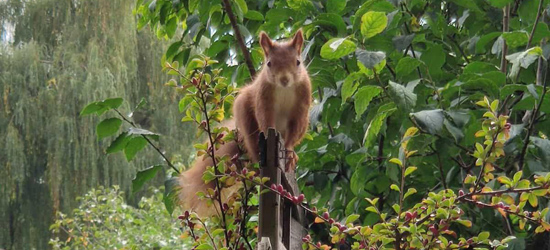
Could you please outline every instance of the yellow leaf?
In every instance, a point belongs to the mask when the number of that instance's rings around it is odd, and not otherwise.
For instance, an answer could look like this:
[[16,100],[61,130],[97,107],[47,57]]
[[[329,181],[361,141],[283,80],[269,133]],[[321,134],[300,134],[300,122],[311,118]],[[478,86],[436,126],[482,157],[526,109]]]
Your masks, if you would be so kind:
[[486,132],[482,130],[480,130],[475,133],[475,137],[484,137],[486,134]]
[[391,163],[393,163],[399,165],[401,167],[402,167],[402,163],[401,160],[400,160],[396,158],[393,158],[388,161]]
[[529,204],[530,202],[531,206],[536,207],[538,206],[538,199],[536,195],[532,194],[530,194],[529,197]]
[[324,223],[325,221],[319,217],[316,217],[314,221],[314,223],[319,224],[320,223]]
[[418,152],[418,150],[415,150],[411,151],[406,154],[406,158],[408,158],[414,154]]

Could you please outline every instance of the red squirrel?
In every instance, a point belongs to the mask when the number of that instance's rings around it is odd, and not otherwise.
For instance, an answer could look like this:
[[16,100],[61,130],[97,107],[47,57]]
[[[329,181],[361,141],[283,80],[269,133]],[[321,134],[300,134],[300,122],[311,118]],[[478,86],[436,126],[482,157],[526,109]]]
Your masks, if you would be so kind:
[[[268,128],[275,128],[281,135],[285,142],[285,148],[291,155],[285,167],[286,171],[294,170],[298,158],[294,151],[294,147],[300,143],[308,127],[308,112],[312,101],[311,90],[311,83],[307,71],[301,58],[301,52],[304,39],[301,28],[296,33],[292,40],[284,42],[273,42],[266,33],[260,32],[260,44],[264,53],[264,63],[261,70],[252,83],[242,88],[236,98],[233,105],[234,125],[237,129],[240,137],[244,142],[249,159],[254,163],[259,162],[259,153],[258,144],[260,131],[266,133]],[[192,210],[201,214],[208,214],[205,202],[198,199],[196,192],[205,191],[209,188],[214,188],[214,181],[206,185],[202,179],[202,175],[207,166],[212,166],[212,160],[203,156],[192,168],[182,174],[180,178],[181,190],[179,196],[180,202],[185,210]],[[238,145],[234,142],[223,144],[216,152],[216,155],[228,155],[232,156],[238,153]],[[227,197],[236,190],[223,190],[222,197]]]

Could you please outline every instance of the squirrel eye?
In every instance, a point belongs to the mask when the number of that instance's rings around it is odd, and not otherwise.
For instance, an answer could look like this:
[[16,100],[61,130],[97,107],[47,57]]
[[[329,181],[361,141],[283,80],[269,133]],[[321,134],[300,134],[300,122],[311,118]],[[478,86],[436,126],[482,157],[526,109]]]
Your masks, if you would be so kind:
[[299,66],[301,62],[299,61],[301,60],[297,60],[297,66]]
[[268,68],[269,67],[271,67],[271,62],[269,60],[267,63]]

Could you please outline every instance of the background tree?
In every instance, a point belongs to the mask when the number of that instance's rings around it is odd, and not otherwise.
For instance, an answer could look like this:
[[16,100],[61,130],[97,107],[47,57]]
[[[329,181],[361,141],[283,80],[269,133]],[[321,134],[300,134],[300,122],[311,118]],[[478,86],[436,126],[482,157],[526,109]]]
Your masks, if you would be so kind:
[[[167,79],[159,64],[162,52],[166,47],[165,43],[154,38],[147,32],[137,33],[135,16],[131,15],[135,2],[127,0],[83,1],[29,0],[0,1],[0,87],[0,208],[0,249],[48,249],[48,239],[53,236],[49,230],[57,212],[70,213],[77,205],[76,197],[84,195],[91,187],[119,185],[131,205],[136,205],[142,194],[131,195],[130,188],[131,180],[137,171],[158,162],[159,157],[153,150],[147,149],[145,154],[137,156],[129,165],[123,156],[116,155],[105,157],[105,142],[94,133],[98,120],[79,118],[79,112],[89,101],[110,97],[125,97],[128,101],[123,107],[136,106],[144,97],[147,103],[140,111],[133,114],[133,118],[143,126],[164,134],[175,136],[162,138],[160,144],[171,149],[171,156],[185,163],[190,152],[190,137],[193,133],[192,127],[179,124],[179,113],[172,104],[177,102],[176,96],[160,84]],[[161,184],[163,178],[157,178],[154,183]]]

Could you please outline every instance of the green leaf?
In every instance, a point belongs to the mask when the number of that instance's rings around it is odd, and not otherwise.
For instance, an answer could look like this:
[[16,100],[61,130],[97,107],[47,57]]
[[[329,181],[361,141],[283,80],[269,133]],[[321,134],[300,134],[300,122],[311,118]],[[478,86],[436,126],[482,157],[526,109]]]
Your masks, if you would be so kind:
[[393,158],[388,161],[391,163],[393,163],[401,167],[403,166],[402,161],[397,158]]
[[528,36],[527,32],[523,31],[515,31],[513,32],[507,32],[502,34],[503,39],[505,40],[507,45],[512,49],[517,47],[526,45],[528,41]]
[[479,8],[474,0],[450,0],[453,2],[458,5],[471,10],[474,11],[481,13],[485,13],[484,11]]
[[302,12],[306,12],[314,9],[314,7],[311,1],[309,0],[287,0],[287,3],[290,8],[294,10]]
[[446,57],[445,52],[442,45],[438,44],[433,44],[423,53],[422,54],[420,58],[428,68],[430,75],[433,77],[441,72],[442,72],[442,68],[446,61]]
[[478,53],[485,53],[486,51],[485,47],[492,41],[497,38],[501,35],[501,32],[491,32],[491,33],[481,36],[479,40],[477,42],[475,46],[475,52]]
[[481,232],[478,236],[478,240],[481,241],[488,239],[490,235],[490,232],[488,232],[484,231],[486,232]]
[[179,50],[179,49],[183,44],[183,42],[181,41],[177,41],[173,43],[172,44],[168,49],[165,54],[166,60],[167,62],[171,62],[174,57]]
[[466,74],[481,74],[492,71],[496,71],[498,70],[497,66],[491,63],[476,61],[470,63],[464,68],[463,73]]
[[506,6],[508,4],[513,2],[515,0],[488,0],[489,4],[493,6],[494,7],[498,8],[502,8]]
[[405,199],[411,195],[417,193],[417,190],[414,188],[409,188],[405,194],[404,193],[403,199]]
[[354,172],[353,172],[352,176],[350,180],[350,189],[355,196],[356,196],[363,191],[366,184],[364,180],[365,176],[369,173],[370,170],[366,166],[358,165]]
[[[369,148],[373,145],[382,127],[385,123],[387,117],[392,114],[396,110],[393,106],[391,102],[387,107],[382,106],[378,111],[375,116],[370,123],[365,133],[363,141],[364,143],[364,147]],[[388,108],[386,110],[382,111],[380,111],[384,108]]]
[[411,166],[410,167],[406,167],[408,168],[406,169],[404,174],[405,176],[405,177],[409,175],[418,169],[416,168],[418,167]]
[[366,38],[370,38],[382,32],[386,27],[388,19],[385,13],[381,12],[370,11],[366,13],[361,17],[361,31],[362,35]]
[[110,145],[106,150],[106,153],[109,154],[121,151],[126,147],[126,145],[130,139],[132,137],[129,137],[127,132],[123,132],[125,133],[121,133]]
[[548,166],[550,163],[550,140],[537,137],[531,135],[530,140],[537,150],[539,155],[541,155],[542,161]]
[[136,176],[132,181],[132,192],[134,193],[140,190],[146,182],[150,180],[155,177],[158,171],[162,169],[162,166],[156,165],[158,166],[153,166],[143,170],[137,172]]
[[411,110],[416,104],[417,99],[417,95],[414,93],[409,89],[402,85],[394,82],[390,80],[389,83],[389,88],[388,89],[390,94],[400,109],[402,109],[407,112]]
[[391,189],[395,191],[400,192],[400,188],[395,184],[393,184],[390,186],[390,190]]
[[140,137],[134,137],[129,140],[125,148],[124,149],[124,153],[126,157],[127,161],[131,161],[139,151],[143,149],[147,144],[147,142],[143,137],[139,136]]
[[179,193],[180,188],[179,181],[178,177],[171,177],[164,182],[164,188],[165,186],[163,201],[165,205],[166,209],[170,215],[171,215],[174,210],[175,205],[178,193]]
[[244,14],[246,14],[248,11],[248,7],[245,0],[235,0],[235,2],[242,12]]
[[542,54],[542,49],[539,47],[534,47],[525,51],[512,54],[506,56],[506,59],[512,63],[512,67],[509,74],[509,77],[514,78],[515,78],[519,71],[520,67],[527,68],[539,58]]
[[417,68],[421,63],[419,60],[411,57],[405,56],[407,57],[404,57],[400,60],[399,61],[396,67],[396,75],[399,77],[403,77],[409,74]]
[[123,100],[122,98],[110,98],[99,102],[90,103],[84,108],[83,109],[80,114],[82,116],[92,114],[96,114],[100,115],[104,113],[106,111],[110,109],[114,109],[119,107],[122,104]]
[[114,134],[119,130],[122,123],[121,119],[115,118],[108,118],[99,123],[96,128],[98,139],[101,139]]
[[328,0],[326,8],[328,12],[331,12],[338,13],[344,10],[347,2],[347,0]]
[[169,39],[173,37],[177,29],[178,19],[177,17],[171,17],[166,24],[165,28],[166,32],[166,34]]
[[400,212],[400,208],[399,204],[393,204],[392,207],[396,214],[398,214]]
[[415,122],[420,128],[422,130],[434,135],[441,133],[443,126],[445,117],[443,112],[440,108],[435,110],[426,110],[414,113],[411,113],[411,117],[413,118]]
[[472,226],[472,222],[468,220],[456,219],[458,220],[453,220],[456,222],[465,226],[469,228]]
[[350,97],[354,94],[357,89],[359,85],[359,80],[361,79],[362,75],[362,74],[358,72],[354,72],[347,76],[342,85],[341,91],[342,105],[344,105]]
[[348,216],[345,222],[345,224],[352,223],[356,221],[358,218],[359,220],[360,215],[356,214],[351,214],[353,215]]
[[249,11],[245,13],[244,17],[250,20],[259,21],[264,21],[264,15],[261,14],[263,13],[253,10],[249,10]]
[[360,49],[357,49],[356,52],[357,59],[367,68],[372,69],[379,64],[386,58],[386,54],[384,52],[380,51],[368,51]]
[[359,119],[364,112],[366,111],[369,104],[372,100],[373,98],[377,96],[382,92],[382,88],[381,88],[377,86],[369,85],[360,88],[355,95],[355,100],[354,100],[356,115],[356,119]]
[[353,42],[345,38],[332,38],[322,46],[321,51],[320,53],[321,57],[328,59],[338,59],[351,53],[355,51],[356,49],[356,44]]

